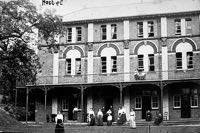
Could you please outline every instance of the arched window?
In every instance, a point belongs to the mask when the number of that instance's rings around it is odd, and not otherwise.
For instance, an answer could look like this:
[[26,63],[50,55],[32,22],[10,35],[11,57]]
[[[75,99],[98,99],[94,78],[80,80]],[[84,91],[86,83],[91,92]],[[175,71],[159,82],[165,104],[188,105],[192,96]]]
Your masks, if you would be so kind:
[[66,57],[66,74],[69,75],[80,75],[81,73],[81,55],[79,51],[75,49],[73,50],[71,50],[67,52]]
[[193,49],[192,45],[186,42],[182,43],[184,42],[180,43],[179,43],[176,48],[176,67],[177,69],[181,69],[185,70],[188,69],[192,69],[193,67]]
[[104,48],[101,52],[101,72],[104,73],[113,73],[117,72],[117,54],[114,48],[108,47],[110,48]]
[[155,70],[154,59],[154,50],[152,46],[148,45],[143,45],[139,47],[138,52],[138,69],[146,71],[153,71]]

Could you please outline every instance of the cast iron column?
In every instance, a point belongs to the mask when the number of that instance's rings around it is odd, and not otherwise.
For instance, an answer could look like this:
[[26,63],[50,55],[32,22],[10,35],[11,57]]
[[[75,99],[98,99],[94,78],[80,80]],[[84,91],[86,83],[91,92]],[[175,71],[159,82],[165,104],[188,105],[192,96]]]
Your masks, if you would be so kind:
[[122,94],[123,88],[121,82],[120,85],[120,89],[119,87],[120,91],[120,106],[122,106]]
[[45,122],[47,122],[47,106],[46,108],[47,104],[47,88],[45,86],[44,90],[45,88],[44,92],[45,90]]
[[84,113],[83,112],[84,110],[83,107],[84,109],[83,104],[83,100],[84,96],[83,98],[84,94],[84,88],[85,87],[81,86],[81,122],[84,122],[84,115],[83,117]]
[[161,80],[160,87],[160,92],[161,90],[160,97],[160,112],[162,115],[163,117],[163,84]]
[[28,117],[28,99],[29,91],[27,86],[26,95],[26,123],[27,125]]

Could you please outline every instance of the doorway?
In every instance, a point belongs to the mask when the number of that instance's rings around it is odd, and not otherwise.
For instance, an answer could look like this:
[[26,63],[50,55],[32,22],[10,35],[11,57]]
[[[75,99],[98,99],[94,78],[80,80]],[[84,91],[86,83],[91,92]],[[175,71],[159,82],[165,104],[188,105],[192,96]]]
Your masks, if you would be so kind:
[[73,110],[76,105],[77,107],[77,97],[75,93],[73,96],[72,94],[69,98],[69,103],[68,116],[68,120],[73,120]]
[[190,95],[186,94],[184,95],[182,95],[181,98],[181,118],[190,118],[191,116],[190,101]]
[[105,98],[105,105],[106,113],[110,108],[111,105],[113,108],[113,98],[112,97],[109,97]]
[[151,110],[151,96],[143,96],[142,99],[142,119],[146,119],[146,112],[149,110]]

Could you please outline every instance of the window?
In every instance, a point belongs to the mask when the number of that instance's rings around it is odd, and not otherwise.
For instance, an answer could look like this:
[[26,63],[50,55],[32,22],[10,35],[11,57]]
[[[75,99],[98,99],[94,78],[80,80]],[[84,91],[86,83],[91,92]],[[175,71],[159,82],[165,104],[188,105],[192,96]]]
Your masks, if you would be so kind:
[[78,42],[82,41],[82,28],[80,27],[76,27],[76,39]]
[[117,25],[115,24],[111,24],[111,38],[113,39],[117,39]]
[[67,28],[67,42],[72,42],[72,28]]
[[150,54],[148,55],[149,59],[149,71],[154,71],[155,68],[154,63],[154,54]]
[[187,52],[187,67],[188,69],[192,69],[193,67],[193,52]]
[[198,95],[192,95],[191,98],[191,107],[198,107]]
[[62,98],[62,110],[68,110],[69,106],[69,102],[68,98],[64,98],[63,100]]
[[138,22],[137,25],[137,31],[138,37],[143,37],[143,22]]
[[148,24],[148,37],[154,37],[154,22],[153,21],[149,21]]
[[106,36],[107,32],[106,29],[106,25],[101,25],[101,38],[102,40],[106,40],[107,38],[107,34]]
[[158,103],[158,97],[156,96],[157,97],[152,97],[152,109],[158,109],[159,104]]
[[102,65],[101,69],[102,67],[101,71],[102,73],[106,73],[107,72],[106,68],[107,70],[106,65],[106,57],[101,57],[101,65]]
[[185,22],[186,30],[186,35],[188,35],[192,34],[192,19],[190,18],[186,18]]
[[195,87],[194,89],[191,89],[191,107],[198,107],[198,91]]
[[178,69],[182,69],[182,54],[183,53],[179,52],[177,53],[176,54],[176,68]]
[[175,19],[175,34],[177,35],[181,35],[181,19]]
[[181,98],[178,94],[177,96],[174,96],[173,99],[174,108],[180,108],[181,106]]
[[112,68],[111,72],[117,72],[117,57],[115,56],[111,56],[111,68]]
[[143,55],[138,55],[138,68],[140,69],[144,69],[143,59]]
[[136,97],[135,100],[135,109],[141,109],[142,107],[142,98],[140,97]]
[[66,59],[66,74],[71,74],[71,59]]
[[75,70],[77,75],[80,74],[81,74],[81,58],[76,58],[76,70]]

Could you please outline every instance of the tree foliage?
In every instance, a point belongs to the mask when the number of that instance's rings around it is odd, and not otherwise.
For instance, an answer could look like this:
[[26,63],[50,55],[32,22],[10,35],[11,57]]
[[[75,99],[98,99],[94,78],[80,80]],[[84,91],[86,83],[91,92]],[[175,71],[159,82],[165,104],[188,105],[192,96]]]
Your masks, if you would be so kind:
[[[60,17],[47,12],[43,14],[38,13],[36,7],[28,0],[17,0],[13,1],[6,2],[0,1],[0,81],[4,89],[8,92],[14,88],[16,84],[16,80],[24,80],[27,82],[34,83],[36,79],[36,75],[41,66],[39,59],[33,48],[31,47],[31,42],[33,41],[35,32],[36,28],[40,34],[40,38],[47,42],[45,43],[50,46],[55,44],[54,36],[61,33],[62,29],[62,23]],[[32,45],[38,45],[38,42],[34,42]]]

